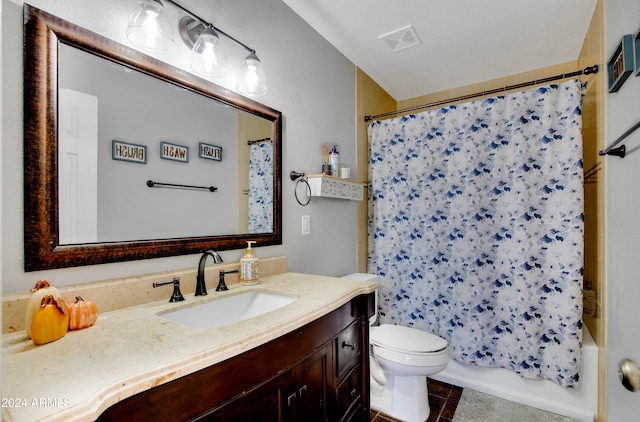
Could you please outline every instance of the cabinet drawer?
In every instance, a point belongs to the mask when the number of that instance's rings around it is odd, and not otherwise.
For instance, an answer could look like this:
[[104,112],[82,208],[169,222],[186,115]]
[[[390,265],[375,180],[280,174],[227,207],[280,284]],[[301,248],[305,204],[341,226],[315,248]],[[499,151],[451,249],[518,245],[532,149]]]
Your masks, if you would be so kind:
[[362,405],[358,403],[349,413],[350,414],[345,415],[342,420],[344,422],[361,421],[366,420],[363,414],[363,410]]
[[354,365],[356,357],[357,359],[361,353],[361,338],[360,325],[358,321],[357,321],[345,329],[339,334],[336,340],[336,376],[340,378],[351,368],[350,363]]
[[359,403],[362,395],[360,382],[361,378],[361,365],[357,365],[348,375],[338,387],[337,396],[338,394],[338,404],[339,414],[341,418],[345,415],[356,402]]

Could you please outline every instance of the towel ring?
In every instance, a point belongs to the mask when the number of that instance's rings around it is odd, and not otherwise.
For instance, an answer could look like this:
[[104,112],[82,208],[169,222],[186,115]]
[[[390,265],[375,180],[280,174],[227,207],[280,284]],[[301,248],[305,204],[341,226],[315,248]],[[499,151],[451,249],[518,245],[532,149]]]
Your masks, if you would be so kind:
[[[311,189],[309,184],[305,177],[305,173],[301,172],[291,171],[290,174],[290,178],[292,181],[296,181],[294,188],[294,195],[297,202],[302,206],[306,206],[310,203],[311,197]],[[307,187],[307,200],[304,204],[299,200],[297,192],[298,186],[301,182],[305,183]]]

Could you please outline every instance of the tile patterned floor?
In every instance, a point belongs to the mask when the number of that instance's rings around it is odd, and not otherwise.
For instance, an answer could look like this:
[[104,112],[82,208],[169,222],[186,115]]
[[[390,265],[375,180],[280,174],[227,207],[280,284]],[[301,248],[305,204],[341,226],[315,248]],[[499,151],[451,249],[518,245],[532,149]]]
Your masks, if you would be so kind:
[[[459,387],[433,380],[428,378],[429,403],[431,410],[428,422],[578,422],[574,419],[569,418],[523,405],[472,390]],[[399,422],[398,420],[372,410],[370,421],[375,422]]]
[[467,388],[463,392],[457,408],[452,422],[577,422],[577,420],[552,413],[478,392]]
[[[463,392],[462,388],[427,378],[428,386],[428,398],[431,411],[427,422],[451,422],[457,406]],[[398,420],[384,414],[373,411],[371,413],[371,422],[398,422]]]

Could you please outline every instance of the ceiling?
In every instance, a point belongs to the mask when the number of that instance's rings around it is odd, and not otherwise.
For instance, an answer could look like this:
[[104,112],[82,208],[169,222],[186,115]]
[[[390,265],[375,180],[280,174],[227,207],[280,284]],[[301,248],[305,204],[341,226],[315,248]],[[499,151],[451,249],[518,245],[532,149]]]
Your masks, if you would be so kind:
[[[576,60],[579,55],[597,0],[318,0],[282,0],[358,67],[365,72],[398,101],[440,91]],[[402,47],[412,43],[412,35],[403,31],[399,37],[390,36],[386,42],[378,37],[411,25],[421,44],[394,52],[389,46]]]

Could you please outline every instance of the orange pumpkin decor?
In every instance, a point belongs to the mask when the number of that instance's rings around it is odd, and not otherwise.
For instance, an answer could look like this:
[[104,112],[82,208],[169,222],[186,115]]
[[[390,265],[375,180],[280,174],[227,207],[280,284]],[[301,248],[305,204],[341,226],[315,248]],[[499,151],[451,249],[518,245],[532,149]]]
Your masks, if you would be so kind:
[[81,296],[76,296],[76,301],[68,306],[69,312],[69,330],[77,330],[89,327],[95,323],[98,317],[98,310],[96,305],[91,300],[83,300]]
[[68,316],[66,304],[61,298],[56,298],[52,295],[47,295],[42,299],[40,307],[33,317],[31,324],[31,336],[34,343],[39,345],[55,341],[63,337],[68,332]]

